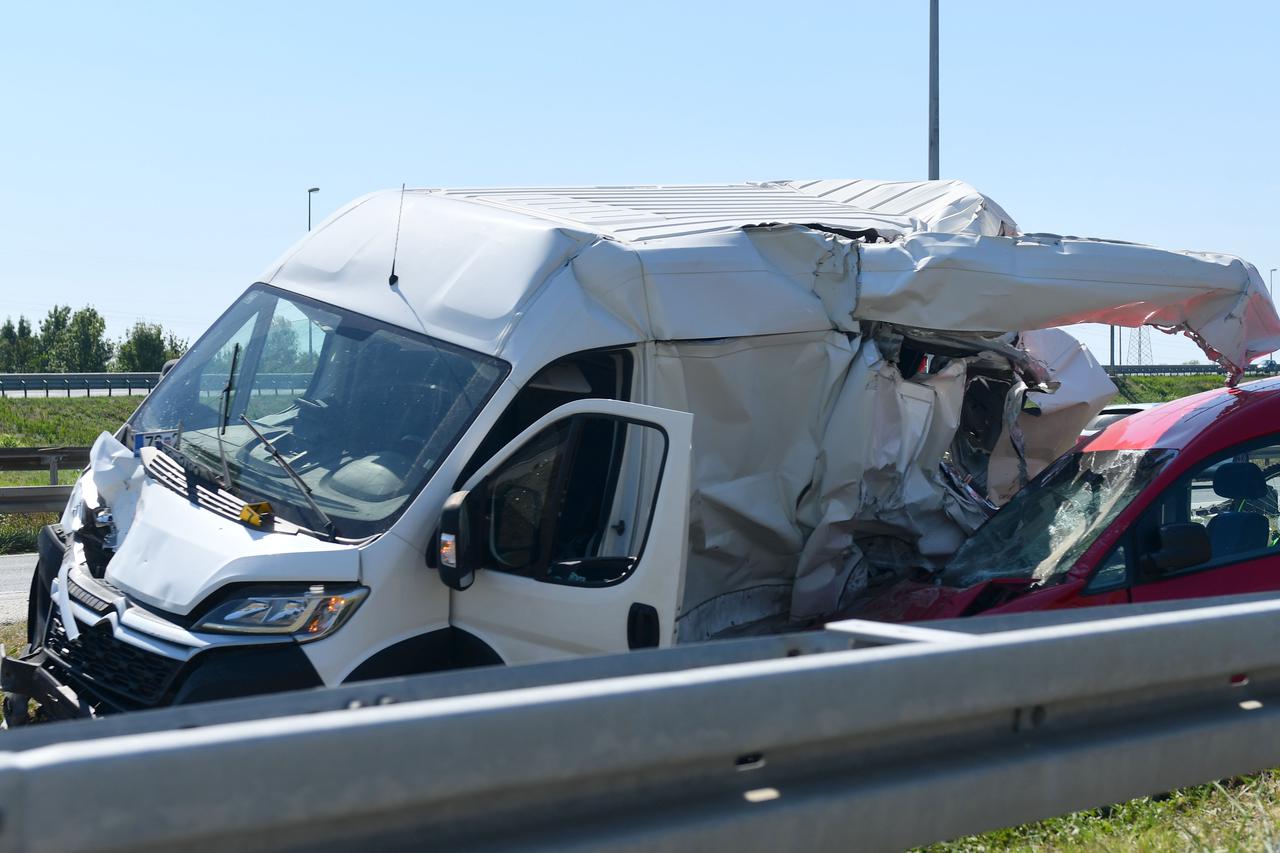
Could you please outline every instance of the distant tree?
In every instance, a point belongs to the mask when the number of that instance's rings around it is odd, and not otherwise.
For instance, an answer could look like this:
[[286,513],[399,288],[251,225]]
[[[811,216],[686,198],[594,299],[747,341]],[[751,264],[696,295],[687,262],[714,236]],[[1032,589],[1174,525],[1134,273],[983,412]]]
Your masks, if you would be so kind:
[[169,359],[178,358],[187,351],[188,343],[184,340],[180,340],[172,332],[166,333],[161,324],[138,321],[134,325],[120,342],[116,350],[116,357],[112,364],[112,369],[119,371],[136,372],[158,372]]
[[[114,347],[107,337],[105,320],[93,307],[84,307],[71,315],[66,327],[46,352],[52,363],[60,365],[61,370],[69,372],[98,372],[105,371],[113,353]],[[42,326],[42,346],[44,343],[44,327]]]
[[10,316],[0,328],[0,373],[16,372],[15,363],[15,355],[17,336],[15,326]]
[[12,372],[37,372],[41,369],[39,339],[34,333],[30,322],[24,317],[20,316],[16,327],[12,353]]
[[298,371],[304,357],[300,352],[300,342],[298,333],[291,322],[286,318],[278,316],[272,319],[263,351],[263,373],[288,373]]
[[55,305],[40,324],[37,346],[38,357],[33,369],[45,372],[64,372],[74,369],[65,362],[66,350],[64,341],[72,313],[69,305]]

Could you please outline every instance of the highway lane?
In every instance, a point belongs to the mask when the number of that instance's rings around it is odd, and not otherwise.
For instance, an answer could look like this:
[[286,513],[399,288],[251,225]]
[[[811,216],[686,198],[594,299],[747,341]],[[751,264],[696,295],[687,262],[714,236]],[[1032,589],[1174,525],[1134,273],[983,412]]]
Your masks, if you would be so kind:
[[0,625],[26,620],[28,595],[33,571],[37,560],[37,554],[0,555]]

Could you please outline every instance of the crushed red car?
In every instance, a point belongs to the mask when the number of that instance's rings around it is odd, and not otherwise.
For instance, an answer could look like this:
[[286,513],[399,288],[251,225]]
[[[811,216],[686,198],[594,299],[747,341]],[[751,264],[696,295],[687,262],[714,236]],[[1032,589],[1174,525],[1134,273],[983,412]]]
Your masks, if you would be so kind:
[[1280,486],[1280,377],[1189,396],[1119,420],[1054,462],[1029,483],[967,541],[938,576],[901,581],[871,594],[844,615],[891,621],[908,621],[1280,590],[1280,544],[1277,490]]

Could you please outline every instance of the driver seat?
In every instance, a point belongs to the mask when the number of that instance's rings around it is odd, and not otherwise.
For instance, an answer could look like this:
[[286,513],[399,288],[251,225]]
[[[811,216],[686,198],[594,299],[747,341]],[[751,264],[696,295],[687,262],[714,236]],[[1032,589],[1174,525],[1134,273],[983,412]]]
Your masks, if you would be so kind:
[[1247,511],[1248,507],[1267,497],[1268,490],[1262,470],[1256,465],[1246,462],[1228,462],[1220,465],[1214,473],[1213,489],[1216,494],[1232,501],[1232,509],[1218,514],[1210,520],[1207,527],[1212,547],[1213,559],[1265,549],[1269,545],[1270,527],[1267,517],[1263,513]]

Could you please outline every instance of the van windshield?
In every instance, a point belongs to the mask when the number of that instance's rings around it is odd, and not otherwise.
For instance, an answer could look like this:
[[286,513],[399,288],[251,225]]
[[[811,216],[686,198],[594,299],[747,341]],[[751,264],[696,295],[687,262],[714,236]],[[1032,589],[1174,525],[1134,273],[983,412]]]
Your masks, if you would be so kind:
[[1060,582],[1092,543],[1133,499],[1163,470],[1176,454],[1170,449],[1071,452],[1058,459],[1017,494],[961,546],[940,576],[944,585],[963,588],[994,579],[1023,579],[1046,585]]
[[[133,442],[142,434],[180,432],[180,452],[219,480],[229,473],[231,491],[246,501],[268,500],[278,516],[312,530],[320,529],[316,513],[266,445],[274,446],[311,491],[312,499],[332,521],[336,536],[362,539],[384,531],[423,486],[507,373],[506,363],[329,305],[260,285],[250,288],[184,356],[128,421]],[[249,419],[267,441],[258,438],[241,417]]]

